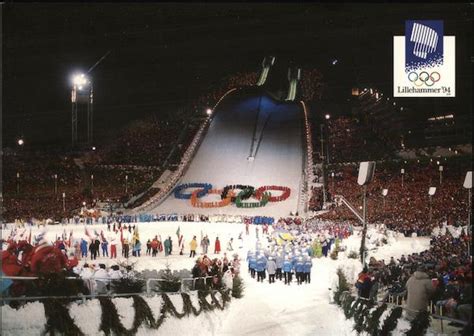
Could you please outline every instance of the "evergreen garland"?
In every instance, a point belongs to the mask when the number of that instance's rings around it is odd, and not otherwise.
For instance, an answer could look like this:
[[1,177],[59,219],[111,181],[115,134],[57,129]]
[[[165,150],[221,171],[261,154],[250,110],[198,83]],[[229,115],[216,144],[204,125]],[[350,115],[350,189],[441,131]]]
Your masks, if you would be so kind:
[[354,324],[354,329],[359,335],[365,328],[365,324],[364,322],[366,321],[369,310],[373,307],[373,303],[372,303],[368,301],[364,301],[360,306],[358,310],[356,311],[354,319],[355,325]]
[[431,318],[429,312],[427,311],[420,311],[416,316],[411,322],[410,325],[410,329],[404,334],[407,336],[413,336],[424,335],[429,326],[431,322]]
[[348,319],[349,319],[353,317],[355,313],[355,312],[358,308],[363,302],[362,302],[363,300],[359,298],[357,298],[355,302],[350,308],[348,311],[348,316],[345,317]]
[[380,324],[380,318],[385,310],[387,309],[387,305],[385,303],[380,306],[376,308],[368,318],[367,324],[365,329],[368,333],[369,334],[373,336],[378,336],[379,332]]
[[178,312],[174,306],[168,295],[164,294],[161,295],[163,301],[163,305],[166,307],[166,311],[172,313],[170,314],[179,319],[183,318],[186,314],[185,312],[181,313]]
[[199,309],[196,309],[193,305],[190,297],[189,294],[185,293],[181,293],[181,294],[183,301],[183,308],[187,316],[191,314],[191,312],[196,316],[201,315],[199,314],[203,311],[202,307],[199,307]]
[[343,308],[344,314],[347,320],[349,317],[349,311],[351,307],[351,306],[355,300],[355,299],[353,296],[349,295],[347,295],[344,300]]
[[143,322],[150,328],[154,329],[158,329],[157,323],[154,318],[153,314],[149,306],[145,300],[141,296],[137,295],[133,297],[133,305],[135,312],[135,316],[132,329],[134,333],[135,333]]
[[199,301],[201,306],[204,311],[213,311],[215,307],[210,304],[206,299],[206,296],[210,293],[207,291],[198,291],[198,295]]
[[[131,336],[136,334],[140,326],[143,324],[152,329],[158,329],[164,321],[167,315],[171,315],[179,319],[192,314],[196,316],[200,315],[203,311],[211,311],[217,308],[224,310],[227,302],[231,301],[230,289],[223,291],[198,291],[199,308],[195,308],[192,303],[190,295],[186,293],[180,293],[183,300],[183,312],[178,312],[167,294],[161,294],[162,302],[158,319],[156,321],[151,309],[143,297],[136,295],[132,296],[135,313],[133,324],[131,329],[126,329],[122,323],[116,307],[110,297],[98,297],[101,308],[101,320],[99,330],[104,332],[105,335],[120,335]],[[56,332],[61,335],[74,336],[84,336],[83,332],[79,329],[70,315],[64,300],[48,299],[43,302],[47,321],[44,334],[49,334],[54,336]],[[210,295],[212,303],[207,301],[206,296]],[[220,294],[222,303],[216,296],[217,292]]]
[[232,297],[237,298],[242,298],[245,286],[244,286],[242,278],[238,275],[236,275],[233,280],[232,295]]
[[45,326],[45,334],[49,333],[50,335],[54,336],[57,330],[57,332],[62,335],[75,336],[80,336],[84,335],[82,331],[78,328],[74,321],[71,317],[68,310],[63,301],[55,299],[46,299],[43,303],[47,322]]
[[395,330],[396,326],[397,326],[398,320],[401,316],[403,311],[401,307],[395,307],[391,312],[389,316],[384,320],[384,323],[379,335],[382,336],[387,336],[391,335],[392,331]]
[[107,335],[113,335],[111,334],[120,335],[133,335],[133,333],[125,328],[120,320],[117,310],[110,297],[99,297],[99,300],[101,307],[102,312],[101,317],[101,321],[99,329],[103,331]]

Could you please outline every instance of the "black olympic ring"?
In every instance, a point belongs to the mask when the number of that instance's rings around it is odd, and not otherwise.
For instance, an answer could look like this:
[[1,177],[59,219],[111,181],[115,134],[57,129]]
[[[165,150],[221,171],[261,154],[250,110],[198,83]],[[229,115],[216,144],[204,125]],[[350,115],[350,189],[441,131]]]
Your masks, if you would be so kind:
[[414,83],[416,87],[417,86],[422,86],[424,82],[424,84],[429,87],[433,86],[433,85],[441,79],[441,75],[437,72],[435,71],[430,74],[428,72],[424,71],[422,71],[419,75],[415,72],[413,71],[408,74],[408,80]]

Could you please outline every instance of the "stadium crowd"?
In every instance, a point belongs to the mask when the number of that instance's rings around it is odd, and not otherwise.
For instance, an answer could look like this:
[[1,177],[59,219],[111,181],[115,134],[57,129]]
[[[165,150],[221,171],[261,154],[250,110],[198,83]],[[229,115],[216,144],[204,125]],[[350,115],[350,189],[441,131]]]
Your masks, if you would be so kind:
[[[434,227],[446,221],[450,224],[456,224],[465,223],[467,219],[468,203],[467,191],[462,186],[466,172],[469,168],[469,162],[452,160],[440,162],[443,167],[441,182],[439,166],[436,162],[420,163],[415,161],[402,164],[398,163],[382,163],[376,165],[374,181],[367,186],[367,216],[369,223],[383,223],[390,229],[401,232],[408,236],[414,233],[418,235],[429,235]],[[329,196],[342,195],[355,207],[362,206],[362,188],[357,184],[358,166],[342,165],[333,168],[338,170],[333,179],[329,179],[328,184]],[[336,202],[336,205],[320,217],[326,219],[356,222],[356,218],[345,205]],[[430,198],[428,194],[429,187],[436,187],[436,193]],[[382,194],[383,189],[388,189],[388,194],[384,198]],[[404,170],[404,174],[401,174],[401,166]]]

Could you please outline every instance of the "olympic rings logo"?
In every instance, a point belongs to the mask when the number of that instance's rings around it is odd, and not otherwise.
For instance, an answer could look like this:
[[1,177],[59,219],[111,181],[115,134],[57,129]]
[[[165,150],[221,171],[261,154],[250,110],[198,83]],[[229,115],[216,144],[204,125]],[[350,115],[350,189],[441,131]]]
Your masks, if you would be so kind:
[[414,71],[413,71],[408,74],[408,80],[413,83],[414,83],[414,85],[419,87],[423,85],[424,84],[429,87],[433,86],[433,85],[441,79],[441,74],[440,76],[439,72],[435,71],[430,74],[428,72],[424,71],[420,72],[420,74],[418,74]]
[[[219,189],[212,189],[212,185],[208,183],[188,183],[177,186],[174,190],[174,195],[176,199],[191,200],[192,207],[207,208],[211,208],[224,207],[233,203],[239,208],[248,208],[263,207],[269,202],[279,202],[288,199],[291,193],[290,188],[282,186],[263,186],[256,189],[253,186],[237,184],[239,185],[228,185],[221,190]],[[221,201],[205,202],[198,199],[210,194],[220,195]],[[243,202],[243,200],[249,199],[252,197],[257,200],[254,202]],[[278,196],[272,196],[271,191],[276,191],[282,193]],[[186,193],[184,191],[193,188],[196,190]],[[235,190],[241,190],[237,194]]]

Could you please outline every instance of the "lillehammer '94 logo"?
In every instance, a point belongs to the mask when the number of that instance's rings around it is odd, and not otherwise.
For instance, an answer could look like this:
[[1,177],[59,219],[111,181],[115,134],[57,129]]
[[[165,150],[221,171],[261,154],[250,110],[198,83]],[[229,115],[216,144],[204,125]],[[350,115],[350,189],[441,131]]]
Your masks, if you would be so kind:
[[407,20],[405,23],[405,37],[394,36],[394,97],[454,97],[454,37],[444,37],[444,25],[442,20]]

